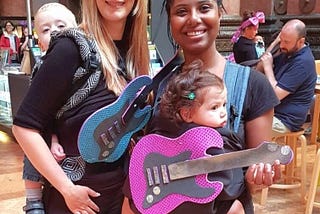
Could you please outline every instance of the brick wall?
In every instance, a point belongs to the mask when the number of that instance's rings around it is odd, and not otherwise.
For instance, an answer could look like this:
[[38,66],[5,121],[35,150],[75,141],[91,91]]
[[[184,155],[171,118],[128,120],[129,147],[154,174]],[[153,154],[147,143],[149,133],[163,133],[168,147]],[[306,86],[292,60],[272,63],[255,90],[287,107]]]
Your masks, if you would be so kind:
[[12,0],[1,0],[0,3],[0,17],[12,17],[10,16],[19,17],[26,17],[26,5],[25,0],[14,0],[14,4]]

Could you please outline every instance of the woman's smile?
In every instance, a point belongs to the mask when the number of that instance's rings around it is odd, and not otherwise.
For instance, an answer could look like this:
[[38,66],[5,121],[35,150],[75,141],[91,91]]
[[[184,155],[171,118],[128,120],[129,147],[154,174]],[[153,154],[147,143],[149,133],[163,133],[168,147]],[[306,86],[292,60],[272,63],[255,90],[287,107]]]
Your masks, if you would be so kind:
[[122,7],[125,3],[125,1],[121,1],[109,0],[104,1],[109,5],[113,7]]
[[198,36],[203,34],[206,32],[203,30],[199,31],[195,31],[187,32],[187,36],[193,37],[194,36]]

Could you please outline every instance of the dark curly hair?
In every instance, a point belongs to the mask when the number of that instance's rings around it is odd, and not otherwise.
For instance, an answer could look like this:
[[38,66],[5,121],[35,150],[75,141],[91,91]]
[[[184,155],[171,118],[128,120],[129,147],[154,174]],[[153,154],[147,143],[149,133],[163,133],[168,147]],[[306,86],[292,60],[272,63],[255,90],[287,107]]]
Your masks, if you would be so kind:
[[184,107],[192,109],[192,108],[202,104],[205,98],[204,95],[206,94],[208,87],[216,87],[222,90],[224,89],[224,85],[223,80],[214,74],[207,71],[201,69],[203,64],[201,60],[195,60],[191,64],[183,66],[181,73],[178,74],[171,78],[167,85],[166,89],[161,98],[160,105],[160,113],[162,116],[178,123],[183,122],[183,120],[180,115],[180,110]]

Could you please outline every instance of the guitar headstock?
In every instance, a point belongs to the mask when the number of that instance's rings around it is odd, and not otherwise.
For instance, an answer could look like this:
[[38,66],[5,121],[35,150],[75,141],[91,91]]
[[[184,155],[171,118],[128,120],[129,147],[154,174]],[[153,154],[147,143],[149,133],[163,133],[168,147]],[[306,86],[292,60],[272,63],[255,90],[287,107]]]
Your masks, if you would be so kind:
[[257,149],[261,152],[261,162],[273,164],[269,162],[271,161],[266,160],[264,161],[265,158],[268,159],[267,156],[270,157],[270,155],[263,155],[263,153],[272,153],[271,157],[275,160],[279,160],[281,164],[285,164],[283,165],[289,164],[292,160],[294,155],[292,149],[287,145],[283,145],[272,142],[268,142],[264,141]]

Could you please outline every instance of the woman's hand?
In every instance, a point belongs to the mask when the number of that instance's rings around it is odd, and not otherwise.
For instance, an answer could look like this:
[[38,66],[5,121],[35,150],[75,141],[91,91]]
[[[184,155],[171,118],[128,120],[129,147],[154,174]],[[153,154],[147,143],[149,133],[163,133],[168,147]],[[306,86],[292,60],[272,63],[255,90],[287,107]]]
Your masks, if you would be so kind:
[[48,146],[38,131],[14,125],[13,124],[12,130],[16,139],[21,147],[32,163],[38,170],[63,196],[66,204],[72,213],[90,214],[94,214],[99,212],[99,208],[91,199],[91,197],[98,197],[101,195],[97,192],[96,192],[88,187],[76,185],[70,180],[57,162],[54,158]]
[[249,167],[246,173],[245,177],[251,191],[252,193],[256,190],[264,188],[272,185],[273,183],[281,178],[281,166],[279,160],[276,160],[273,165],[260,163],[261,164],[255,164]]
[[26,37],[25,41],[23,41],[25,42],[20,45],[20,50],[22,54],[23,52],[23,51],[28,49],[28,39],[27,38],[29,37]]
[[87,187],[78,185],[73,185],[72,187],[65,190],[63,194],[66,203],[69,209],[75,214],[79,214],[83,213],[92,214],[99,212],[99,207],[92,201],[90,197],[99,197],[100,195],[99,193]]

